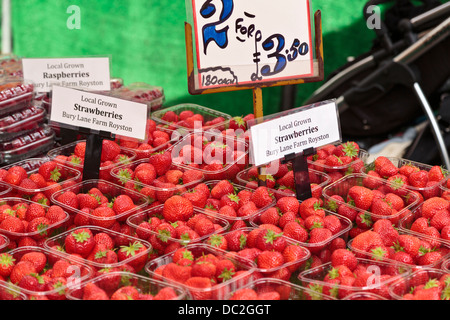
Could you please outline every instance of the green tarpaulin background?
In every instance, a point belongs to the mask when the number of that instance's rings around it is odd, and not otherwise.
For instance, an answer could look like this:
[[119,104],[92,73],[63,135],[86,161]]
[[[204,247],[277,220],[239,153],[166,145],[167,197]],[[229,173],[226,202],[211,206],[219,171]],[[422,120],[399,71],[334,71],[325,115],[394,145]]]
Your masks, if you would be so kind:
[[[157,86],[163,86],[166,98],[165,106],[169,106],[184,103],[194,103],[234,115],[244,114],[253,112],[252,92],[249,90],[192,96],[188,93],[187,86],[184,25],[186,18],[186,9],[184,0],[169,1],[153,0],[11,0],[13,43],[13,53],[23,57],[67,57],[97,55],[107,55],[111,57],[112,65],[112,76],[122,78],[125,84],[136,82],[144,82]],[[363,17],[363,7],[367,0],[311,0],[312,11],[321,10],[323,21],[325,71],[326,75],[345,63],[348,56],[357,56],[369,50],[376,33],[367,27]],[[281,87],[263,88],[264,115],[279,111],[281,91]],[[81,29],[69,29],[66,22],[71,15],[66,9],[71,5],[77,5],[81,10]],[[296,107],[301,106],[303,101],[317,88],[323,83],[315,83],[299,85],[297,91]]]

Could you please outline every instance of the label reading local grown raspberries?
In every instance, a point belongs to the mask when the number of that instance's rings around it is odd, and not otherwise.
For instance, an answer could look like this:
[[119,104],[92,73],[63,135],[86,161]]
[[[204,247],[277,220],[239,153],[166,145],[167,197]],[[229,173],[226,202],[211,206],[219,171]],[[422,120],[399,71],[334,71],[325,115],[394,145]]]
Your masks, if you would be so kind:
[[110,90],[110,62],[108,57],[84,57],[82,58],[26,58],[22,59],[24,78],[33,82],[37,92],[48,92],[52,91],[52,86],[57,85],[67,87],[85,89],[95,91]]

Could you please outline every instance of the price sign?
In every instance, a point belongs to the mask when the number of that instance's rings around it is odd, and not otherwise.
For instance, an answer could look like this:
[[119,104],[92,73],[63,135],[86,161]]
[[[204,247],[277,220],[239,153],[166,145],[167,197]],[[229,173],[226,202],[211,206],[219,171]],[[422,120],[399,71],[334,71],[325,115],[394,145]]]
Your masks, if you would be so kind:
[[247,86],[285,80],[306,78],[314,76],[313,57],[314,46],[311,33],[310,4],[308,0],[186,0],[191,6],[193,31],[194,35],[196,72],[195,83],[196,88],[200,90],[233,86]]

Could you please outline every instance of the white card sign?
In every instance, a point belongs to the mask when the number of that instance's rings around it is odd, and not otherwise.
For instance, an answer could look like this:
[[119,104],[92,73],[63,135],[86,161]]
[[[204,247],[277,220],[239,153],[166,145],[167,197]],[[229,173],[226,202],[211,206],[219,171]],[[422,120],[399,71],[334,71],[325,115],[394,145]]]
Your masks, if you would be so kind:
[[198,77],[196,87],[204,89],[228,86],[244,85],[256,83],[305,78],[313,75],[313,57],[309,0],[282,0],[278,1],[268,0],[185,0],[191,5]]
[[79,127],[108,132],[122,136],[144,140],[146,137],[146,129],[148,114],[148,105],[131,101],[93,93],[75,89],[56,86],[53,89],[50,120],[64,125],[67,127],[75,128]]
[[341,134],[337,107],[336,103],[333,101],[322,104],[314,105],[310,107],[300,108],[293,110],[286,115],[254,125],[250,127],[251,141],[251,155],[254,166],[259,166],[284,157],[290,154],[302,152],[309,148],[317,148],[324,145],[337,142],[341,140]]
[[110,60],[106,57],[85,57],[81,58],[22,58],[23,78],[33,82],[35,91],[38,92],[51,92],[54,85],[72,88],[75,88],[92,91],[110,91]]

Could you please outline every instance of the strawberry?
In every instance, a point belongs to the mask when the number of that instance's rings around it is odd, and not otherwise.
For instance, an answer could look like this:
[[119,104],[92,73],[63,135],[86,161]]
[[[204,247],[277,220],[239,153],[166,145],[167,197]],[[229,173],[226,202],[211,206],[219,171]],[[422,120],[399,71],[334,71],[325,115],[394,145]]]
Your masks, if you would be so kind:
[[149,163],[152,164],[157,174],[157,176],[163,176],[171,166],[172,165],[172,161],[171,152],[165,151],[162,151],[151,154],[148,160]]
[[212,286],[210,278],[206,277],[198,276],[194,276],[192,275],[184,284],[188,289],[191,295],[194,300],[210,300],[212,292],[210,290]]
[[410,174],[410,176],[408,177],[410,185],[417,188],[425,188],[428,182],[428,172],[425,170],[420,170]]
[[39,167],[38,172],[45,180],[46,181],[52,181],[56,182],[60,181],[61,175],[61,171],[56,161],[48,161],[44,163]]
[[191,277],[191,273],[192,267],[190,266],[181,266],[175,263],[171,262],[167,264],[163,267],[162,273],[162,277],[166,278],[179,283],[183,284]]
[[355,270],[358,263],[358,262],[354,253],[353,252],[346,249],[337,249],[332,253],[331,258],[331,265],[334,267],[341,266],[339,265],[344,265],[348,267],[351,271]]
[[284,249],[282,252],[284,261],[284,262],[289,265],[287,267],[290,272],[293,272],[297,270],[300,266],[309,256],[309,252],[301,247],[297,245],[293,244],[288,244]]
[[29,222],[36,218],[41,217],[45,217],[46,213],[46,211],[42,205],[35,203],[30,203],[27,208],[25,215],[25,220]]
[[299,208],[299,212],[300,216],[304,219],[309,216],[312,215],[317,215],[322,217],[325,216],[325,212],[322,206],[323,202],[316,198],[312,197],[307,199],[300,203]]
[[63,206],[67,206],[74,209],[79,209],[79,206],[77,196],[73,191],[68,190],[64,192],[59,194],[58,194],[55,200],[59,203],[63,205]]
[[121,150],[119,145],[114,141],[105,139],[102,143],[101,161],[103,162],[108,161],[112,161],[120,154]]
[[112,228],[116,222],[116,214],[113,209],[108,206],[100,206],[90,212],[90,217],[89,215],[90,220],[90,224],[108,229]]
[[355,206],[360,209],[364,210],[368,210],[371,206],[374,195],[373,196],[372,190],[362,186],[353,186],[349,189],[348,194],[349,200],[352,200]]
[[24,224],[21,219],[15,216],[7,216],[0,224],[0,229],[4,230],[10,233],[22,233],[26,230]]
[[258,300],[258,295],[254,289],[248,288],[240,288],[242,289],[238,289],[231,295],[230,300]]
[[229,251],[239,251],[246,247],[247,238],[247,234],[242,230],[237,230],[224,234],[225,238],[227,242],[227,246]]
[[33,263],[29,261],[18,261],[14,266],[11,271],[9,278],[13,284],[18,284],[24,276],[37,273]]
[[422,216],[428,219],[432,218],[436,212],[444,210],[448,210],[450,207],[450,202],[442,198],[438,197],[434,197],[427,199],[422,203],[421,210]]
[[16,260],[11,254],[7,253],[0,253],[0,276],[4,278],[8,278],[10,274],[14,266],[15,266]]
[[277,233],[270,229],[262,229],[258,234],[256,239],[255,246],[262,251],[267,250],[267,251],[274,250],[279,251],[279,252],[283,251],[287,244],[286,240],[282,233]]
[[51,205],[47,210],[45,216],[49,221],[51,225],[57,224],[62,222],[66,219],[68,215],[60,206],[56,205]]
[[229,180],[222,180],[218,182],[217,183],[217,184],[212,187],[210,193],[212,198],[214,198],[220,200],[224,195],[233,194],[235,193],[234,187]]
[[118,259],[120,262],[127,261],[127,264],[134,268],[135,271],[138,272],[144,267],[147,260],[147,252],[148,248],[145,245],[138,241],[134,241],[136,242],[131,243],[127,246],[121,246],[117,254]]
[[222,250],[228,250],[228,247],[227,240],[224,235],[218,234],[212,234],[207,238],[205,242],[210,245],[214,247],[218,248]]
[[258,268],[268,270],[273,269],[279,267],[285,263],[284,258],[282,253],[277,251],[262,251],[258,256],[257,260],[257,264]]
[[296,197],[283,197],[279,199],[278,198],[276,205],[282,213],[285,213],[289,211],[291,212],[298,213],[300,204]]
[[93,234],[91,230],[87,228],[80,228],[71,232],[66,236],[64,241],[65,245],[65,249],[67,253],[72,254],[78,254],[85,258],[86,258],[95,246],[95,242]]
[[445,173],[444,169],[440,166],[435,165],[431,167],[428,172],[428,180],[431,181],[435,181],[439,182],[446,178],[446,171]]
[[113,250],[108,248],[107,245],[103,244],[96,244],[96,245],[86,259],[93,262],[101,264],[114,264],[118,262],[118,260],[117,253]]
[[263,186],[259,187],[254,191],[252,196],[250,200],[259,208],[261,208],[265,207],[269,205],[274,202],[274,197],[267,187]]
[[45,217],[37,217],[30,221],[27,226],[26,231],[31,234],[33,234],[33,237],[35,240],[47,238],[50,234],[50,221]]
[[368,248],[375,246],[378,246],[383,245],[383,242],[380,235],[374,231],[368,230],[359,234],[353,238],[352,243],[352,247],[356,250],[362,251],[363,252],[367,252]]
[[310,231],[310,236],[309,243],[315,245],[310,247],[310,251],[313,252],[317,252],[321,250],[328,244],[327,241],[333,236],[331,231],[329,229],[321,228],[315,228]]
[[163,209],[163,218],[170,222],[175,222],[179,220],[183,221],[187,221],[191,217],[193,216],[194,212],[193,206],[191,202],[187,199],[183,197],[178,195],[174,195],[165,201]]
[[288,238],[301,242],[305,242],[307,241],[309,236],[307,231],[306,230],[306,229],[296,222],[292,221],[287,223],[286,224],[283,229],[283,235]]

